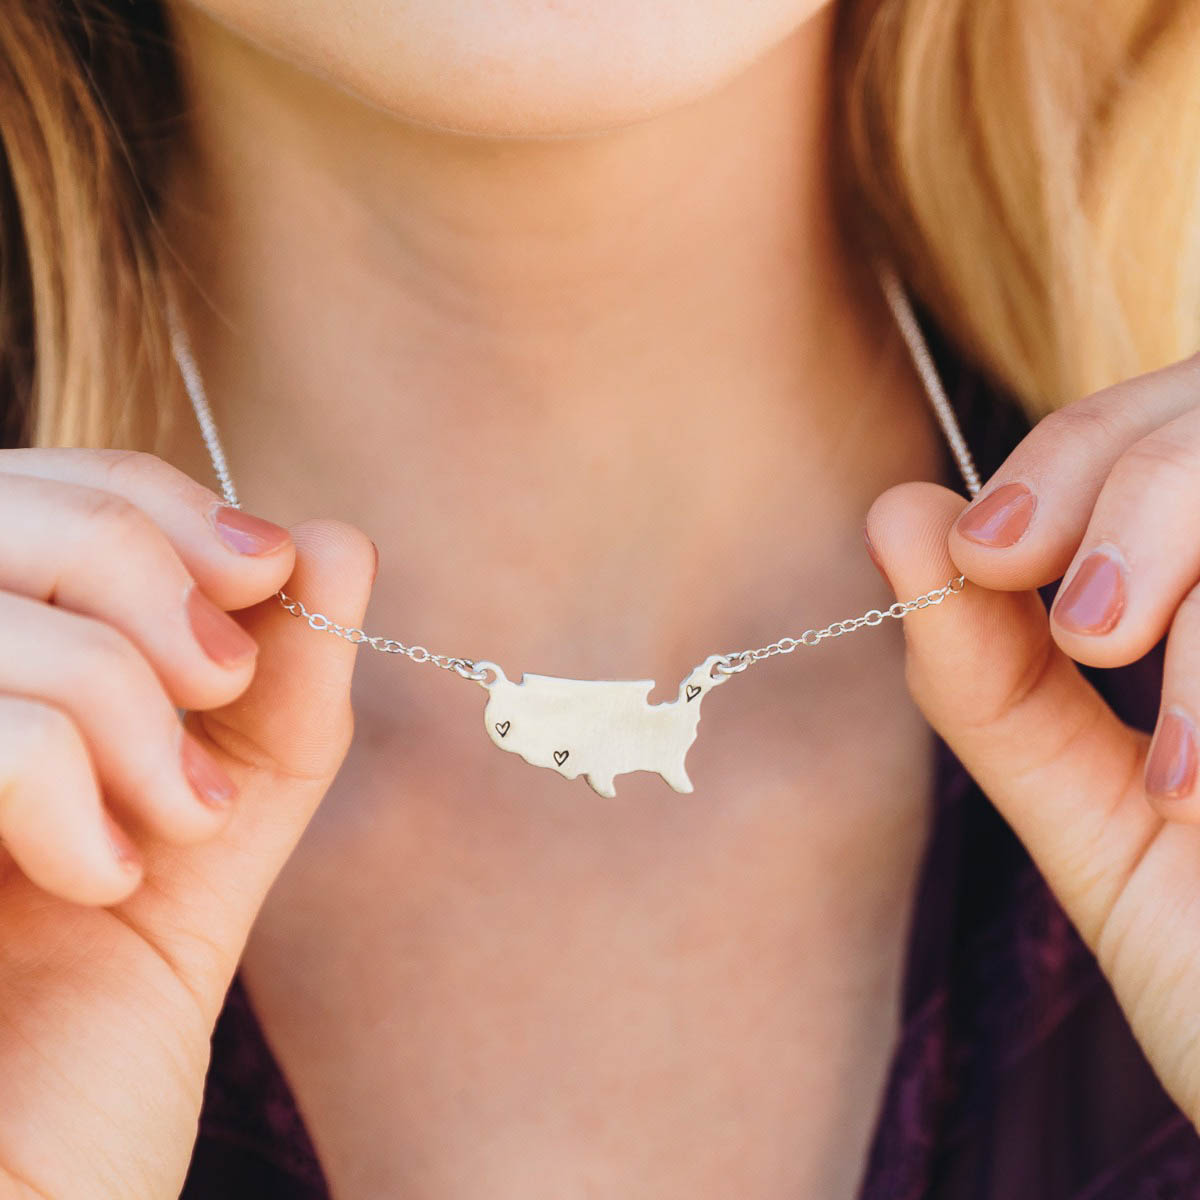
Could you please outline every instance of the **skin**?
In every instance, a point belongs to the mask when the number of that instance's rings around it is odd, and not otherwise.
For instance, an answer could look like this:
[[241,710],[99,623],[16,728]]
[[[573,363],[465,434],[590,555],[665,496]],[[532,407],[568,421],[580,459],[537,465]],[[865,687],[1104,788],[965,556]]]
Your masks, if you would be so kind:
[[[828,124],[820,90],[831,12],[772,47],[747,71],[733,58],[696,80],[691,105],[664,79],[652,116],[599,137],[578,112],[574,137],[465,140],[390,120],[275,64],[184,9],[200,161],[181,181],[176,236],[222,323],[192,307],[206,377],[248,504],[286,523],[312,511],[336,513],[368,531],[382,550],[369,624],[439,648],[478,647],[513,670],[659,680],[660,696],[714,646],[770,642],[803,612],[839,614],[891,598],[860,547],[866,506],[893,482],[936,471],[937,439],[874,289],[836,239],[821,148]],[[905,692],[899,629],[884,643],[838,646],[829,674],[771,664],[712,698],[691,762],[711,798],[702,806],[637,773],[619,779],[616,801],[600,810],[479,739],[483,694],[440,672],[398,670],[395,658],[359,656],[356,749],[246,948],[245,981],[302,1103],[336,1190],[357,1194],[572,1194],[585,1177],[609,1193],[840,1194],[858,1174],[892,1035],[908,899],[925,823],[929,738]],[[847,724],[875,730],[866,754],[839,733]],[[680,1119],[680,1087],[693,1093],[687,1121]],[[547,86],[539,107],[566,102]]]
[[[955,528],[964,500],[934,482],[939,444],[877,299],[829,217],[821,72],[831,15],[802,5],[682,5],[647,18],[605,6],[302,7],[208,2],[171,10],[187,52],[196,137],[180,160],[166,226],[193,279],[184,310],[248,506],[292,527],[259,554],[236,553],[218,536],[203,454],[187,433],[163,456],[16,450],[0,454],[0,502],[22,518],[0,524],[0,606],[4,611],[0,913],[0,1194],[176,1196],[190,1151],[211,1027],[238,958],[339,1195],[853,1195],[891,1042],[907,907],[924,832],[929,722],[945,737],[1017,830],[1098,958],[1154,1067],[1191,1119],[1200,1115],[1197,796],[1148,797],[1142,784],[1147,738],[1117,722],[1072,665],[1127,663],[1169,633],[1165,704],[1200,711],[1195,497],[1200,438],[1200,364],[1188,362],[1084,399],[1038,425],[984,490],[1022,480],[1037,496],[1030,530],[1012,548],[987,548]],[[354,648],[293,621],[270,596],[280,585],[348,625],[371,619],[386,632],[548,673],[674,680],[713,646],[758,645],[794,628],[795,613],[846,616],[890,598],[856,539],[866,511],[874,553],[897,595],[914,596],[963,569],[972,583],[947,605],[825,647],[827,658],[760,664],[709,701],[688,797],[634,774],[604,803],[489,747],[476,726],[481,698],[452,676],[362,656],[350,705]],[[1098,544],[1118,550],[1129,569],[1125,612],[1108,633],[1081,636],[1046,618],[1033,589],[1068,573]],[[258,651],[225,667],[207,659],[185,620],[192,584],[252,636]],[[219,809],[189,793],[172,706],[237,792]]]

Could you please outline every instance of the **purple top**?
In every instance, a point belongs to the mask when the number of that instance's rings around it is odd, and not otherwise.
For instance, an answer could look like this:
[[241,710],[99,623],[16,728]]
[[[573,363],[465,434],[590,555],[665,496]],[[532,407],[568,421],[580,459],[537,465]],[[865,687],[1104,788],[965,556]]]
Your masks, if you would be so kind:
[[[1159,1085],[1099,969],[1015,835],[941,740],[935,738],[934,815],[916,885],[902,996],[902,1020],[878,1114],[860,1200],[1200,1200],[1200,1136]],[[289,1089],[268,1048],[240,983],[235,979],[217,1026],[198,1138],[182,1200],[330,1200],[321,1170]],[[1029,428],[1021,413],[931,336],[947,385],[985,479]],[[1158,707],[1163,644],[1138,663],[1111,672],[1082,668],[1123,717],[1149,731]],[[947,453],[943,479],[956,478]]]

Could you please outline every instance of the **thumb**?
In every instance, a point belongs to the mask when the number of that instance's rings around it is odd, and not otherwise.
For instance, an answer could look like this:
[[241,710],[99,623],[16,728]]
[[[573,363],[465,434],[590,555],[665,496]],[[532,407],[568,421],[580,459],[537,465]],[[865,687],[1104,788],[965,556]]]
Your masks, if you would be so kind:
[[[200,715],[200,727],[232,761],[236,780],[239,765],[302,778],[329,778],[337,769],[346,751],[353,724],[350,702],[350,683],[355,657],[355,645],[340,637],[314,631],[305,619],[297,619],[275,596],[236,615],[260,647],[252,684],[231,704]],[[332,520],[310,520],[290,529],[296,548],[295,568],[282,591],[313,613],[349,628],[360,624],[364,616],[374,577],[375,549],[369,538],[351,525]]]
[[[1146,737],[1122,723],[1051,636],[1046,611],[1036,591],[992,592],[968,580],[965,588],[937,608],[904,617],[908,687],[925,716],[1013,827],[1084,937],[1092,945],[1134,861],[1158,822],[1140,789]],[[883,569],[901,599],[923,592],[959,573],[947,550],[950,527],[967,502],[951,491],[930,483],[905,483],[879,496],[867,516],[868,536]]]
[[[217,836],[197,846],[159,846],[146,856],[155,887],[139,889],[124,905],[129,917],[178,969],[214,1015],[257,911],[339,768],[347,750],[353,727],[349,688],[357,647],[292,616],[275,596],[237,615],[261,647],[252,684],[240,698],[223,708],[186,714],[186,723],[238,786],[228,822]],[[312,611],[349,626],[361,623],[373,582],[375,554],[371,541],[355,528],[334,520],[302,522],[291,530],[296,547],[295,569],[282,590]]]

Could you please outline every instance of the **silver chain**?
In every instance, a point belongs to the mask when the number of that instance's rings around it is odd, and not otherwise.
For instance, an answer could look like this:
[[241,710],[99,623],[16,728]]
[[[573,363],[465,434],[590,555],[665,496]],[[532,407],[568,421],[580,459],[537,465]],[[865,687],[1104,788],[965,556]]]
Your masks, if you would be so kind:
[[[976,466],[940,379],[927,344],[904,287],[889,265],[879,267],[879,283],[970,495],[977,496],[981,486]],[[744,670],[753,662],[825,641],[935,605],[964,589],[966,579],[961,573],[942,586],[908,601],[897,601],[885,610],[873,609],[858,617],[836,621],[820,629],[808,629],[794,637],[784,637],[766,646],[725,653],[713,667],[719,674],[728,676]],[[168,293],[167,312],[172,350],[226,504],[236,509],[241,507],[198,368],[172,295]],[[486,682],[488,669],[470,659],[433,653],[421,645],[409,646],[395,639],[369,635],[359,627],[341,625],[323,614],[310,612],[301,601],[280,591],[275,594],[284,608],[314,629],[384,653],[405,655],[417,663],[428,662],[476,682]]]
[[428,661],[444,669],[452,670],[463,677],[482,682],[486,677],[486,672],[478,670],[472,660],[432,653],[422,646],[408,646],[394,639],[368,635],[360,628],[342,626],[320,613],[310,613],[300,601],[279,592],[278,596],[287,611],[304,620],[314,630],[332,633],[356,645],[366,645],[383,653],[402,654],[419,663]]

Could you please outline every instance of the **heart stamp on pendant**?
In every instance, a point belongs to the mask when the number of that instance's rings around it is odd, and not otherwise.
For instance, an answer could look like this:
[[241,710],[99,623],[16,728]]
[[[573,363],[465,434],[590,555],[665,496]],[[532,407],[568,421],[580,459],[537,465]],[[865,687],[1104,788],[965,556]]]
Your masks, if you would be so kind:
[[553,754],[556,764],[560,766],[566,761],[569,753],[567,750],[556,750]]
[[496,723],[495,728],[501,737],[505,736],[509,730],[511,721],[506,719],[504,722]]
[[686,700],[689,701],[693,700],[701,692],[701,687],[696,684],[688,684],[686,691]]

